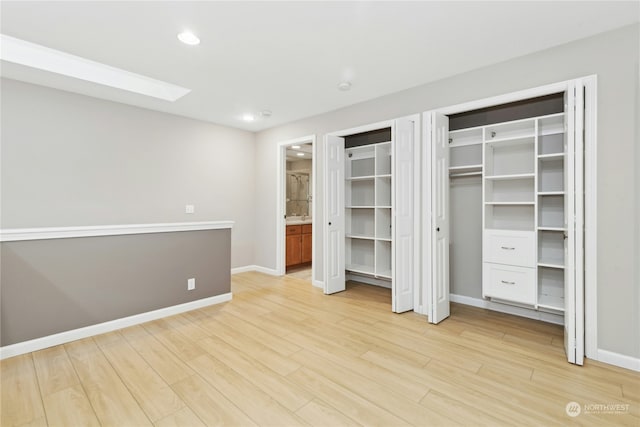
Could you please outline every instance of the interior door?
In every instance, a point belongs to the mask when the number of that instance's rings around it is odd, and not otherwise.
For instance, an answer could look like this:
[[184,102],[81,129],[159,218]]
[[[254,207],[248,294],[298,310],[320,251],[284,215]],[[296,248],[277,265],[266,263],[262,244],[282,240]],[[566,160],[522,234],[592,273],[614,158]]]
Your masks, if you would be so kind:
[[431,291],[428,318],[430,323],[438,323],[450,315],[449,286],[449,221],[449,176],[448,117],[436,112],[429,115],[429,123],[427,130],[430,136],[432,153],[431,158],[432,176],[431,199],[431,225],[432,229],[431,268]]
[[343,138],[327,135],[325,139],[324,157],[325,161],[325,193],[326,197],[324,205],[325,232],[324,247],[324,264],[325,268],[324,277],[324,294],[330,294],[346,290],[345,279],[345,199],[344,195],[345,163],[344,157],[345,143]]
[[565,227],[565,273],[564,296],[565,307],[564,318],[564,344],[568,362],[582,365],[584,357],[584,205],[584,87],[580,81],[571,82],[565,94],[566,118],[565,149],[564,197]]
[[395,121],[395,131],[393,161],[394,205],[394,224],[392,228],[393,238],[393,269],[392,292],[392,311],[399,313],[414,309],[414,283],[417,283],[414,247],[415,247],[415,217],[414,213],[415,197],[415,163],[416,159],[415,138],[415,119],[403,118]]

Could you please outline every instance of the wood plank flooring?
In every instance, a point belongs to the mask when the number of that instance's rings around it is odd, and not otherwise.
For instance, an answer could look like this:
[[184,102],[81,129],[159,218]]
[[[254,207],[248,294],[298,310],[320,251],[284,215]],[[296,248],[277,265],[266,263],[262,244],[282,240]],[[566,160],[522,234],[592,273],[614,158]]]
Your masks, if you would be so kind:
[[[47,425],[52,426],[201,426],[205,425],[252,426],[463,425],[618,425],[640,426],[640,377],[638,373],[587,360],[583,368],[565,362],[561,327],[452,303],[452,316],[438,326],[429,325],[424,317],[414,313],[394,314],[390,311],[390,290],[350,282],[346,292],[327,297],[303,279],[287,276],[278,278],[255,273],[232,275],[233,301],[1,361],[1,426]],[[567,415],[566,404],[577,401],[583,412],[574,418]],[[603,408],[594,405],[620,405]]]

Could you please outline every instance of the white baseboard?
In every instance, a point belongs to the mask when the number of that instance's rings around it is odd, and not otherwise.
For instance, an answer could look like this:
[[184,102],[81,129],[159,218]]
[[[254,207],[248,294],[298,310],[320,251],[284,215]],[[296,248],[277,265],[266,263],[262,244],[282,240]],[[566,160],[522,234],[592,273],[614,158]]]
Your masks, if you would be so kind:
[[257,266],[252,265],[248,265],[246,266],[239,267],[233,268],[231,270],[231,275],[233,275],[246,272],[255,271],[255,267]]
[[533,319],[555,324],[564,325],[564,317],[561,315],[540,311],[523,307],[513,306],[508,304],[504,304],[492,301],[466,296],[454,294],[450,294],[450,301],[458,303],[505,313]]
[[312,280],[312,284],[315,288],[316,287],[323,289],[324,287],[324,282],[322,281],[316,280]]
[[247,266],[232,268],[231,273],[232,275],[246,272],[250,272],[254,271],[266,274],[275,276],[279,276],[277,270],[264,267],[256,265],[247,265]]
[[101,334],[180,313],[229,301],[232,299],[232,292],[172,306],[113,320],[47,336],[6,346],[0,348],[0,360],[19,355],[66,343],[80,339]]
[[629,356],[601,349],[597,349],[597,360],[601,362],[632,370],[640,372],[640,358],[636,358]]

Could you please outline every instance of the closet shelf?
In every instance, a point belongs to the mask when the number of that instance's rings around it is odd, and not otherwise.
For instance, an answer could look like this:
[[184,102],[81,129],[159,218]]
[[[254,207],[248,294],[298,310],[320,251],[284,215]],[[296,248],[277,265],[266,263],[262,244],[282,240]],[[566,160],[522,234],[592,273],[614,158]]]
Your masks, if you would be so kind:
[[500,175],[486,176],[485,174],[485,179],[490,180],[505,180],[526,179],[532,179],[536,176],[535,175],[534,173],[526,173],[522,174],[518,174]]
[[565,269],[564,264],[561,260],[555,259],[547,259],[541,258],[538,262],[537,266],[542,267],[561,269]]
[[373,175],[369,175],[367,176],[359,176],[347,177],[346,180],[349,181],[363,181],[372,180],[376,177]]
[[562,227],[558,227],[544,226],[540,226],[536,228],[540,231],[549,231],[564,232],[566,228]]
[[534,134],[526,134],[528,135],[513,137],[498,138],[490,139],[485,141],[488,145],[492,146],[501,145],[510,145],[514,146],[516,145],[533,144],[535,140]]
[[537,194],[540,196],[556,196],[563,195],[566,193],[563,191],[539,191]]
[[378,174],[376,175],[375,176],[375,177],[380,178],[390,178],[393,176],[390,174]]
[[542,161],[551,160],[556,160],[564,158],[564,153],[551,153],[549,154],[544,154],[538,155],[538,159]]
[[377,206],[369,206],[371,205],[365,206],[355,206],[352,205],[344,207],[347,209],[373,209]]
[[350,264],[346,266],[345,270],[355,273],[358,273],[372,275],[375,273],[373,264],[372,265]]
[[561,297],[556,297],[548,295],[538,295],[538,302],[537,307],[539,308],[550,309],[564,312],[564,299]]
[[375,240],[374,236],[370,235],[366,235],[350,234],[346,234],[345,237],[348,238],[354,239],[371,240]]
[[453,142],[449,143],[449,148],[456,148],[470,146],[476,145],[480,145],[483,143],[481,138],[476,141],[458,142],[459,143]]
[[511,205],[522,206],[532,206],[536,203],[532,201],[530,202],[515,201],[511,202],[505,201],[500,201],[498,202],[485,202],[486,205],[501,206],[499,205],[507,206]]
[[484,165],[480,164],[472,164],[474,165],[453,166],[448,168],[449,172],[465,172],[478,171],[482,171]]

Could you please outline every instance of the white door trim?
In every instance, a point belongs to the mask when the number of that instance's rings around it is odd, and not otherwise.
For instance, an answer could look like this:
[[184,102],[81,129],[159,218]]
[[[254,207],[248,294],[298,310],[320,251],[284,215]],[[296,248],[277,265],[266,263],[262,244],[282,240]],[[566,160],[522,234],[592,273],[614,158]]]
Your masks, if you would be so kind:
[[276,186],[277,190],[276,217],[276,269],[277,275],[284,275],[286,271],[285,223],[286,203],[285,199],[286,189],[286,147],[300,144],[311,143],[313,152],[312,163],[312,190],[314,202],[312,204],[312,266],[312,283],[316,276],[315,273],[316,257],[315,250],[316,228],[316,220],[317,216],[315,199],[317,195],[316,163],[317,159],[316,144],[316,135],[310,135],[289,140],[278,142],[277,147],[277,181]]
[[[585,100],[586,107],[585,116],[585,231],[584,247],[585,267],[584,311],[585,319],[585,356],[598,361],[597,328],[597,119],[597,75],[591,75],[584,77],[564,81],[455,105],[436,108],[423,113],[423,128],[425,116],[434,111],[449,115],[555,93],[565,91],[569,83],[581,79],[586,87]],[[424,149],[422,157],[423,183],[423,192],[431,187],[432,172],[429,166],[430,158],[428,149]],[[429,227],[423,227],[422,233],[423,239],[423,265],[428,266],[431,258],[431,250],[430,246],[431,238]],[[422,295],[426,297],[426,307],[431,290],[430,272],[424,272],[422,281],[423,285]],[[430,215],[423,197],[423,224],[428,224],[430,220]],[[422,132],[427,143],[429,136],[427,132]]]

